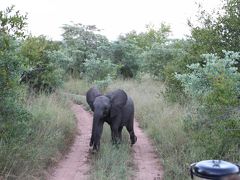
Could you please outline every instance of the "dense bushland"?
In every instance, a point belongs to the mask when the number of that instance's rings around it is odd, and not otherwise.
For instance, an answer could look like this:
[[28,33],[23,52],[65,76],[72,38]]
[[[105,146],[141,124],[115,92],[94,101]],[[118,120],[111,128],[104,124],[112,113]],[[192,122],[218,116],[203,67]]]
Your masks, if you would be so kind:
[[[159,27],[152,25],[147,25],[145,31],[140,33],[133,31],[120,36],[116,41],[112,42],[99,33],[99,29],[94,25],[72,24],[63,26],[63,40],[58,42],[50,40],[44,36],[33,37],[26,33],[27,21],[27,16],[21,14],[12,7],[0,12],[0,133],[2,154],[0,158],[2,163],[0,171],[4,177],[8,173],[14,176],[28,176],[27,173],[22,174],[26,165],[35,161],[25,162],[35,153],[30,148],[40,130],[36,130],[37,126],[41,127],[58,128],[56,124],[51,126],[53,116],[62,113],[54,110],[47,115],[43,110],[46,105],[52,101],[56,102],[53,106],[58,108],[67,107],[66,102],[59,100],[60,96],[50,95],[63,86],[63,90],[76,94],[84,95],[88,87],[92,85],[98,85],[103,91],[107,88],[123,88],[134,97],[139,121],[153,139],[160,152],[165,168],[166,178],[175,179],[181,177],[187,178],[187,167],[191,162],[206,159],[220,158],[239,163],[239,110],[240,102],[239,65],[240,59],[239,55],[240,23],[239,0],[224,0],[221,9],[211,12],[207,12],[200,7],[197,16],[197,23],[188,22],[192,34],[185,39],[170,39],[169,35],[171,31],[167,24],[163,24]],[[58,143],[71,136],[73,124],[60,120],[62,124],[59,131],[57,139],[52,151],[44,157],[43,166],[34,168],[34,170],[25,169],[36,176],[37,169],[46,168],[46,160],[63,147]],[[27,150],[20,151],[18,158],[11,155],[21,146]],[[39,147],[39,153],[44,153],[44,148]],[[3,158],[15,157],[14,161]],[[49,98],[40,102],[47,94]],[[47,136],[48,132],[44,132],[42,136]],[[119,77],[124,81],[116,81]],[[39,107],[42,111],[35,111]],[[32,142],[21,145],[27,141]],[[16,167],[24,167],[20,170]],[[30,103],[33,109],[28,106]],[[65,113],[70,116],[70,112]]]

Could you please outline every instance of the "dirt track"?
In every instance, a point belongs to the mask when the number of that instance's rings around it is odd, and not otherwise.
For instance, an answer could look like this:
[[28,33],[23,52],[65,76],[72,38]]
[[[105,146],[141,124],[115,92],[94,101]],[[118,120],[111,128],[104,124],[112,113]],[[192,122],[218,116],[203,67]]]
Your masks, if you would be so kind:
[[[90,162],[89,158],[91,154],[90,155],[89,148],[89,142],[91,134],[92,118],[91,114],[83,109],[80,105],[73,104],[72,109],[76,115],[77,121],[78,135],[77,135],[69,153],[64,157],[52,171],[51,176],[47,179],[52,180],[83,180],[90,179]],[[141,180],[158,180],[162,179],[163,175],[163,171],[158,158],[150,141],[139,127],[137,122],[135,120],[135,133],[138,138],[137,143],[133,147],[133,153],[135,168],[136,172],[135,173],[134,179]]]

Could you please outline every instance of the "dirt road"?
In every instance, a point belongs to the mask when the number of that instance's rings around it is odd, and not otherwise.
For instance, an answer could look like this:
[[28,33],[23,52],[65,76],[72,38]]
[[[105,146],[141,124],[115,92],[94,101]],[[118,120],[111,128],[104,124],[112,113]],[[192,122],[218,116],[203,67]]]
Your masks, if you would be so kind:
[[133,147],[133,151],[134,163],[136,167],[136,172],[135,179],[138,180],[162,180],[163,178],[163,169],[159,160],[159,158],[150,140],[139,126],[138,122],[136,121],[134,122],[135,129],[134,127],[135,133],[138,139],[136,144]]
[[[83,180],[90,179],[90,159],[89,159],[91,155],[89,151],[89,142],[91,134],[92,118],[91,114],[83,109],[82,106],[74,104],[72,107],[77,119],[78,132],[79,132],[72,146],[70,151],[58,164],[52,171],[51,176],[47,179],[52,180]],[[133,147],[133,153],[135,168],[134,179],[139,180],[158,180],[162,179],[163,175],[163,171],[158,157],[150,141],[147,137],[139,127],[137,122],[135,120],[135,133],[138,138],[137,143]]]
[[81,106],[75,104],[71,107],[74,112],[77,119],[77,130],[78,132],[73,144],[71,148],[69,153],[59,162],[58,166],[54,169],[52,174],[49,178],[49,180],[88,180],[89,178],[90,163],[89,156],[90,156],[89,149],[89,144],[91,133],[91,126],[92,118],[90,113],[84,110]]

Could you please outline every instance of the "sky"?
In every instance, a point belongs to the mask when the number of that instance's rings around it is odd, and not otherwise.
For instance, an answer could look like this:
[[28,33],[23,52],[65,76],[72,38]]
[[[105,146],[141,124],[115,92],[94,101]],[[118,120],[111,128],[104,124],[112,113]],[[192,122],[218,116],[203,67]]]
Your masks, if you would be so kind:
[[0,11],[11,5],[15,5],[15,9],[20,11],[22,13],[28,13],[28,30],[33,36],[44,35],[53,40],[61,40],[62,29],[61,28],[63,24],[80,23],[87,25],[95,25],[100,29],[102,29],[102,34],[107,36],[111,40],[116,40],[120,34],[124,34],[133,30],[140,32],[144,31],[145,25],[150,23],[155,25],[158,28],[162,22],[170,25],[172,31],[171,36],[173,38],[182,38],[190,33],[189,27],[187,25],[187,19],[194,19],[197,9],[195,2],[201,2],[205,8],[209,10],[215,8],[220,4],[221,0],[37,0],[0,0]]

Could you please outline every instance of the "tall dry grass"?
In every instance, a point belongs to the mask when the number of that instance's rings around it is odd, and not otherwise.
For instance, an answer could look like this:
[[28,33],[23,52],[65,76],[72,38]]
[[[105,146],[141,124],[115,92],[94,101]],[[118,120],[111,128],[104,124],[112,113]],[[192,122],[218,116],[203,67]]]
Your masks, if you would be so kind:
[[63,91],[74,94],[79,95],[85,95],[85,94],[91,85],[92,84],[90,84],[83,80],[71,78],[69,78],[68,81],[65,82],[63,86]]
[[[56,96],[56,94],[50,95],[46,95],[42,94],[37,97],[34,97],[29,100],[26,108],[32,115],[32,119],[25,122],[25,127],[19,137],[10,138],[0,142],[0,158],[1,174],[0,178],[13,179],[42,179],[45,177],[47,168],[58,160],[62,152],[66,151],[74,136],[75,132],[75,118],[69,107],[69,104],[66,100]],[[16,123],[18,123],[18,119],[16,119]]]

